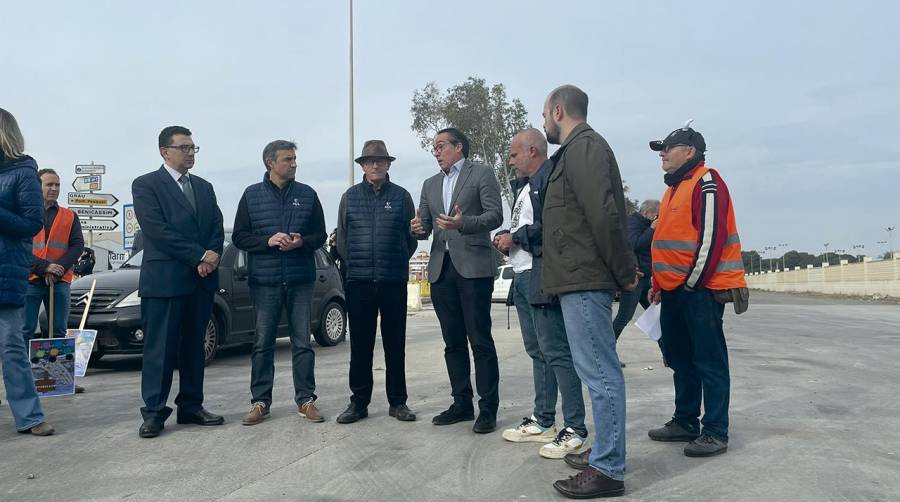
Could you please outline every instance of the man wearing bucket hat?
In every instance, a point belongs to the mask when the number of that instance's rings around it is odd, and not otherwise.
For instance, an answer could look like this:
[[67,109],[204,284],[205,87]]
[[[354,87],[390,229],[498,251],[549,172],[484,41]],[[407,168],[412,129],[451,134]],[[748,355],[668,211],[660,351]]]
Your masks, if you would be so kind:
[[342,424],[353,423],[367,417],[373,389],[372,365],[377,321],[380,313],[386,372],[386,391],[389,404],[389,415],[401,421],[414,421],[417,416],[408,408],[405,375],[405,346],[408,263],[417,247],[417,239],[408,232],[408,222],[415,217],[415,206],[408,191],[390,181],[388,172],[395,157],[389,155],[384,142],[380,140],[367,140],[357,161],[363,171],[363,179],[344,193],[340,202],[336,238],[336,248],[344,263],[351,348],[349,379],[351,397],[349,407],[335,420]]
[[[740,245],[731,198],[727,187],[719,173],[705,165],[706,144],[702,135],[691,128],[690,122],[670,133],[665,139],[650,142],[651,150],[659,152],[668,188],[661,202],[658,221],[652,244],[652,288],[649,295],[652,302],[661,304],[662,347],[665,359],[674,372],[675,410],[672,419],[663,426],[647,433],[655,441],[688,442],[683,454],[692,457],[707,457],[727,451],[730,380],[726,343],[722,323],[724,302],[735,301],[735,312],[743,312],[748,298]],[[701,400],[706,411],[700,421]]]

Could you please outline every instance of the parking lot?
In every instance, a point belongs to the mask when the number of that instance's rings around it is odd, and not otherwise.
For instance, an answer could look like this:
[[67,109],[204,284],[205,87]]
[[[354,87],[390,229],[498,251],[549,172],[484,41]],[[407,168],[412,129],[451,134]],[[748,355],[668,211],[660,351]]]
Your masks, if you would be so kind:
[[[416,423],[402,423],[388,417],[380,348],[376,348],[375,392],[369,418],[353,425],[338,425],[333,420],[347,404],[348,343],[317,350],[318,404],[328,421],[315,425],[299,418],[291,400],[289,342],[279,339],[272,418],[251,428],[239,423],[249,401],[249,357],[247,349],[224,350],[206,371],[206,408],[227,418],[224,427],[181,426],[170,420],[159,439],[138,439],[140,395],[140,358],[106,356],[81,380],[88,392],[79,396],[44,399],[44,409],[58,433],[48,439],[16,434],[6,403],[0,406],[0,500],[263,500],[346,501],[371,500],[443,501],[460,500],[521,501],[564,500],[551,488],[552,481],[576,473],[561,462],[538,457],[538,445],[504,443],[500,429],[513,426],[532,411],[531,363],[523,348],[514,310],[507,330],[507,308],[494,305],[494,335],[501,364],[499,430],[486,436],[471,433],[471,422],[435,428],[430,419],[451,403],[439,328],[429,306],[409,316],[407,355],[408,404],[420,416]],[[900,365],[900,305],[754,292],[749,313],[725,318],[732,372],[731,441],[726,456],[692,460],[681,455],[681,445],[650,442],[645,431],[666,421],[672,412],[671,373],[662,365],[657,346],[631,325],[619,343],[620,358],[626,363],[628,468],[625,500],[667,501],[820,500],[875,501],[900,500]]]

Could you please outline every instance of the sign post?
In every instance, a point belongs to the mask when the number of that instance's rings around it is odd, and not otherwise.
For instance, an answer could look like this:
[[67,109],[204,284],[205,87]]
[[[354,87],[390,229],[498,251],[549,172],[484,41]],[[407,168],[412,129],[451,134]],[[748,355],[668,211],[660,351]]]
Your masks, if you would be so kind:
[[76,176],[73,181],[72,186],[75,192],[68,192],[68,205],[83,220],[82,228],[88,230],[88,247],[93,247],[93,231],[112,231],[119,225],[113,220],[99,220],[95,218],[114,218],[119,213],[114,208],[105,206],[114,206],[118,200],[113,194],[94,193],[102,189],[102,177],[106,172],[106,165],[96,165],[92,162],[88,165],[75,165],[75,172]]

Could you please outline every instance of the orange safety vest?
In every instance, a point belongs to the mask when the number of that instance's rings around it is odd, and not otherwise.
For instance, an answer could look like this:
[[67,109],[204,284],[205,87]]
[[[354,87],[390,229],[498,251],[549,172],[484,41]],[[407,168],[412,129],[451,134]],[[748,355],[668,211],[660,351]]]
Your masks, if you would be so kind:
[[[68,242],[75,216],[72,210],[59,206],[57,215],[54,220],[45,242],[45,230],[43,226],[33,238],[33,255],[37,257],[48,261],[55,262],[62,258],[68,249]],[[73,276],[74,266],[68,269],[61,279],[62,282],[71,283]],[[31,273],[28,280],[41,279],[38,275]]]
[[[671,291],[685,284],[702,240],[698,229],[694,227],[692,220],[692,204],[695,187],[709,171],[709,167],[699,166],[689,179],[685,179],[677,185],[668,188],[660,204],[659,215],[651,250],[654,282],[663,290]],[[722,290],[746,287],[740,243],[732,205],[729,203],[727,217],[727,238],[717,267],[701,286],[713,290]],[[700,270],[694,270],[699,274]]]

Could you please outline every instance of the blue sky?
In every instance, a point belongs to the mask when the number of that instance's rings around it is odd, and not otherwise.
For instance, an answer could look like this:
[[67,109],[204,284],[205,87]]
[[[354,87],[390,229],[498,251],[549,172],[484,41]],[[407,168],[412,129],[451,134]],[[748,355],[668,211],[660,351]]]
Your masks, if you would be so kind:
[[[439,169],[412,134],[409,109],[412,92],[433,80],[443,89],[473,75],[506,85],[509,96],[522,99],[534,125],[541,125],[540,111],[547,91],[565,82],[581,86],[591,97],[588,122],[609,140],[634,198],[660,198],[664,188],[658,158],[647,147],[647,140],[661,137],[691,117],[709,145],[708,163],[722,172],[732,193],[745,250],[785,242],[792,248],[820,252],[825,241],[836,249],[862,243],[871,254],[884,252],[885,227],[899,223],[900,134],[900,53],[894,32],[900,9],[897,2],[638,2],[459,1],[452,3],[355,1],[355,153],[367,138],[382,138],[396,158],[391,177],[417,197],[423,180]],[[261,148],[272,139],[290,139],[299,143],[299,179],[318,189],[331,227],[348,177],[348,3],[299,1],[146,3],[0,0],[6,53],[0,84],[0,106],[17,115],[29,150],[42,167],[57,168],[68,186],[76,163],[98,162],[109,166],[104,188],[128,202],[131,179],[160,165],[155,139],[163,126],[177,123],[191,128],[200,151],[194,172],[214,183],[228,225],[244,187],[261,179]]]

